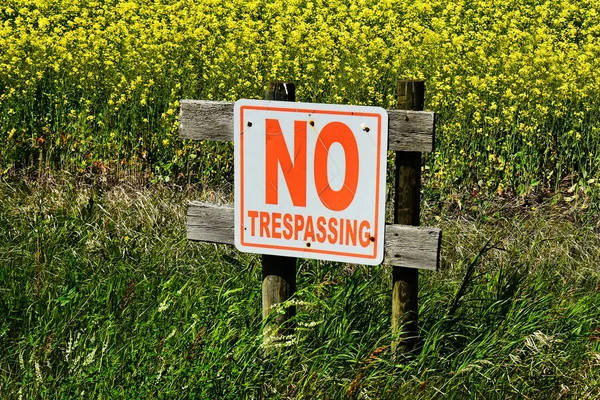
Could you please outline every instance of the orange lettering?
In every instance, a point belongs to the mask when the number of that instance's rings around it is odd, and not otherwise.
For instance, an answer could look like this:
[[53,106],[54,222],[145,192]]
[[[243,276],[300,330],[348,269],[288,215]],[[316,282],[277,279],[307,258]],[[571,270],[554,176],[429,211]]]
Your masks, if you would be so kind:
[[318,234],[317,232],[316,238],[319,243],[321,243],[325,242],[326,236],[326,230],[325,228],[326,220],[323,216],[319,216],[317,220],[317,228],[319,232]]
[[267,212],[260,212],[260,236],[263,237],[270,237],[269,226],[270,214]]
[[255,236],[255,223],[256,219],[258,216],[258,212],[256,211],[248,211],[248,215],[251,219],[251,235],[254,236]]
[[281,227],[281,213],[273,213],[272,216],[272,237],[276,239],[277,239],[281,238],[281,234],[279,230]]
[[365,220],[360,223],[359,230],[359,237],[360,245],[365,248],[369,246],[371,236],[369,232],[370,228],[370,225],[368,221]]
[[314,240],[314,228],[312,216],[308,216],[306,220],[306,229],[304,235],[304,241],[310,240]]
[[346,236],[345,243],[346,245],[350,245],[350,241],[352,241],[352,246],[356,246],[357,236],[357,220],[346,220]]
[[285,215],[284,213],[283,221],[285,229],[283,233],[283,237],[288,240],[293,236],[292,218],[291,214],[286,213]]
[[306,133],[307,129],[306,125],[306,121],[294,121],[294,144],[293,163],[281,128],[278,120],[274,119],[266,119],[266,204],[278,204],[278,196],[279,192],[278,179],[278,166],[280,166],[294,206],[301,207],[306,207]]
[[301,215],[295,215],[294,218],[294,240],[298,240],[298,236],[300,231],[304,230],[304,217]]
[[[351,129],[346,125],[340,122],[330,122],[321,131],[318,138],[314,156],[314,176],[317,192],[323,204],[328,208],[334,211],[340,211],[345,209],[352,203],[357,189],[359,168],[359,158],[357,142]],[[329,186],[328,169],[328,158],[330,147],[335,142],[340,143],[344,149],[345,157],[345,172],[344,183],[340,190],[335,191]]]
[[330,218],[328,224],[329,230],[330,232],[328,236],[328,240],[331,244],[335,244],[336,243],[338,238],[337,225],[337,219],[333,218]]

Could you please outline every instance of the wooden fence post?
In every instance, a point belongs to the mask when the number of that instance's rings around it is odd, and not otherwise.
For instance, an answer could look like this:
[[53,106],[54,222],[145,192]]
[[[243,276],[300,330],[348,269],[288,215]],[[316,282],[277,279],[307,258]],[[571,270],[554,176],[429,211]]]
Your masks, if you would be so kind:
[[[394,266],[392,273],[392,333],[394,337],[391,350],[404,352],[409,350],[413,347],[418,331],[418,269]],[[395,155],[395,165],[396,169],[395,182],[394,217],[394,224],[419,226],[420,222],[420,191],[421,169],[421,152],[413,152],[397,151]],[[422,111],[424,106],[424,81],[411,80],[407,81],[399,81],[397,95],[399,109],[406,110]]]
[[[401,224],[392,224],[385,227],[384,259],[382,263],[393,267],[393,299],[392,326],[395,337],[392,347],[407,348],[411,338],[417,334],[416,320],[417,314],[417,269],[438,270],[440,262],[441,229],[406,225],[419,225],[420,153],[433,151],[435,139],[435,112],[396,110],[388,110],[389,124],[388,150],[396,152],[397,174],[396,178],[395,221]],[[262,270],[262,310],[266,325],[263,332],[266,344],[292,327],[290,320],[296,313],[295,307],[288,307],[282,314],[270,315],[274,305],[283,303],[296,292],[296,258],[263,255]],[[179,128],[181,138],[195,140],[234,141],[234,102],[191,100],[181,99],[180,103]],[[194,241],[235,245],[234,206],[190,201],[187,212],[187,239]],[[423,109],[424,82],[400,82],[399,89],[399,107],[409,109]],[[270,85],[265,96],[267,100],[295,100],[295,91],[292,83],[277,82]]]
[[[262,311],[263,321],[269,317],[273,307],[289,299],[296,292],[296,257],[290,257],[267,255],[262,254]],[[291,306],[286,309],[284,314],[272,316],[270,321],[264,326],[264,343],[268,344],[276,337],[292,329],[292,325],[288,322],[296,313],[296,306]],[[271,82],[266,90],[265,97],[266,100],[288,101],[295,101],[295,87],[293,83],[283,82]]]

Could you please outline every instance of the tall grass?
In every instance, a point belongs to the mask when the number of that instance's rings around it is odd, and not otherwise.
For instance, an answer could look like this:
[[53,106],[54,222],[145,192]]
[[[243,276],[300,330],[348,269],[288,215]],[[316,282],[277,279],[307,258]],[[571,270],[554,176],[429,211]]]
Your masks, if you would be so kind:
[[[482,204],[479,213],[445,209],[437,224],[444,229],[442,272],[420,274],[420,346],[414,354],[393,356],[390,351],[391,272],[385,267],[367,267],[306,260],[299,263],[296,324],[296,332],[277,343],[274,357],[265,358],[261,347],[260,260],[256,256],[240,254],[228,246],[187,243],[183,227],[186,200],[206,196],[192,190],[158,185],[148,189],[141,186],[111,185],[57,178],[52,182],[0,182],[0,393],[3,398],[69,398],[78,396],[98,398],[457,398],[597,398],[600,394],[600,277],[597,267],[600,245],[594,220],[574,221],[576,213],[549,202],[527,206],[512,202]],[[440,214],[436,209],[425,208],[423,217],[430,223]]]
[[[5,398],[433,398],[600,398],[600,243],[596,201],[599,184],[598,88],[599,14],[595,1],[436,1],[432,2],[380,1],[285,2],[144,1],[6,0],[0,7],[0,397]],[[395,83],[398,78],[424,78],[427,82],[426,107],[438,112],[437,149],[424,169],[423,222],[444,229],[441,272],[420,274],[420,343],[413,354],[395,355],[390,352],[390,273],[389,269],[304,260],[299,264],[295,332],[275,343],[275,357],[263,353],[259,259],[224,246],[188,243],[183,229],[186,200],[215,196],[205,187],[231,194],[231,144],[191,143],[177,139],[178,99],[185,98],[225,100],[262,97],[267,81],[286,79],[296,82],[298,100],[395,106]],[[521,194],[509,201],[480,194]],[[553,188],[562,196],[547,198]]]

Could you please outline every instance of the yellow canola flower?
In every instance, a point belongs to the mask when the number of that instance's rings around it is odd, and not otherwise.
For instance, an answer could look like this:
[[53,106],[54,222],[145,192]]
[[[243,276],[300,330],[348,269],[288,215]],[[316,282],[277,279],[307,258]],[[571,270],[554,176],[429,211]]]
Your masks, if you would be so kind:
[[[587,162],[587,154],[596,154],[599,142],[600,75],[596,73],[600,64],[600,3],[590,0],[535,1],[433,0],[429,2],[401,0],[322,1],[206,0],[135,0],[114,3],[72,0],[7,0],[0,12],[0,81],[6,88],[0,100],[0,127],[13,135],[0,135],[3,159],[26,158],[31,150],[26,138],[37,137],[38,119],[50,115],[47,145],[66,142],[57,138],[66,133],[73,136],[64,148],[76,148],[74,157],[129,157],[147,150],[137,140],[138,134],[165,159],[169,159],[182,144],[168,138],[177,122],[179,98],[231,100],[264,97],[264,88],[271,80],[291,80],[296,83],[298,100],[332,103],[368,104],[394,108],[397,79],[426,79],[426,108],[438,112],[438,153],[431,163],[440,180],[452,182],[461,176],[489,171],[486,182],[493,187],[509,187],[511,177],[486,164],[491,156],[510,162],[520,150],[521,165],[536,165],[549,170],[558,165],[591,165],[598,173],[600,162]],[[115,148],[132,153],[115,155]]]

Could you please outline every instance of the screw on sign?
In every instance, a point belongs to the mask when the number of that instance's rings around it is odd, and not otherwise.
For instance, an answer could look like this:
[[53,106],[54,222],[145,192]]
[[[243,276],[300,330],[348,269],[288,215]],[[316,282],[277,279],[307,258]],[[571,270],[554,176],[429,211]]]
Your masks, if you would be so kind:
[[388,118],[385,110],[378,107],[329,105],[256,100],[239,100],[234,107],[235,189],[235,245],[241,251],[265,254],[292,256],[376,265],[383,261],[385,202],[385,181],[388,133]]

